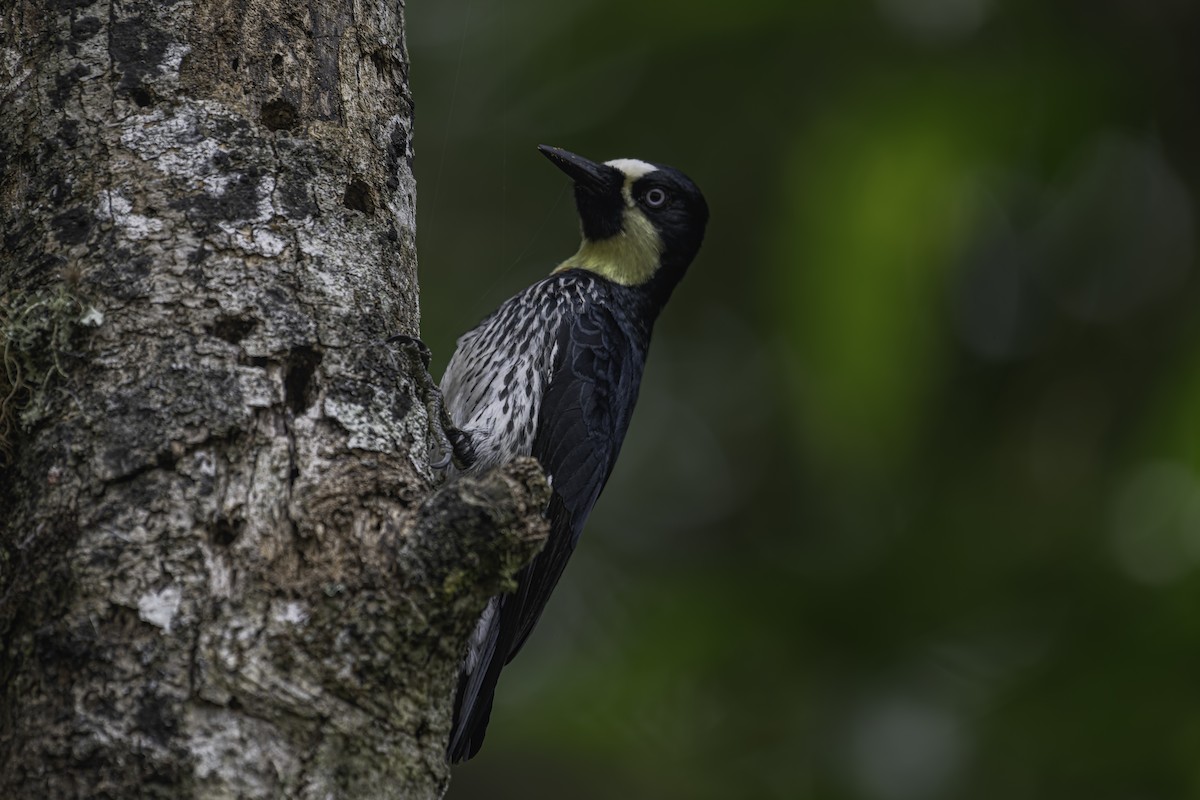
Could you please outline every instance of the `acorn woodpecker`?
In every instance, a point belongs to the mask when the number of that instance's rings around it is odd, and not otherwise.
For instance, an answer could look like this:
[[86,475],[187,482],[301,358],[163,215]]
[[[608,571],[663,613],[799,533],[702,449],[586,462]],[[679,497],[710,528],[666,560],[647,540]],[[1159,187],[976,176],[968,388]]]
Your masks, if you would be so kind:
[[441,383],[455,457],[448,472],[477,474],[521,456],[534,455],[546,473],[553,491],[546,513],[552,526],[544,549],[517,575],[515,591],[491,598],[471,638],[458,683],[448,757],[453,763],[472,758],[482,745],[500,672],[519,650],[533,629],[579,538],[582,529],[613,468],[636,402],[653,324],[700,247],[708,216],[706,201],[692,180],[670,167],[628,158],[596,163],[554,147],[540,146],[539,151],[572,179],[582,233],[582,246],[547,276],[507,301],[459,340]]

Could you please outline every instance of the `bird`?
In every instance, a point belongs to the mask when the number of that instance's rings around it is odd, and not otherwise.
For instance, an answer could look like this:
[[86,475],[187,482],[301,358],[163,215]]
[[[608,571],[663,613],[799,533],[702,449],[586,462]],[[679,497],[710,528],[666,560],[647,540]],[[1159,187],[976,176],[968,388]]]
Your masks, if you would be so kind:
[[468,760],[478,753],[487,730],[499,675],[528,639],[579,540],[583,527],[614,467],[634,409],[655,321],[700,249],[708,219],[708,205],[696,184],[676,168],[635,159],[619,159],[598,163],[562,149],[541,144],[537,149],[572,180],[582,239],[577,252],[560,263],[551,272],[505,302],[459,339],[440,384],[454,455],[445,468],[451,479],[458,474],[477,475],[525,455],[538,459],[552,490],[545,514],[551,528],[542,550],[516,575],[516,590],[490,598],[471,636],[459,673],[447,758],[452,764]]

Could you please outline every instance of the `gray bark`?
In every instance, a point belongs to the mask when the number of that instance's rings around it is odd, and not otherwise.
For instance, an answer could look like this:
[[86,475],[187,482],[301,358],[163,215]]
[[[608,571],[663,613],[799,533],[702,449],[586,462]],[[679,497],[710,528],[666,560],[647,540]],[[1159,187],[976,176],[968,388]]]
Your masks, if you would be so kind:
[[418,331],[410,101],[401,5],[343,0],[179,0],[4,0],[0,25],[0,459],[0,797],[438,797],[449,779],[443,755],[457,662],[478,611],[542,542],[545,481],[528,460],[482,478],[436,488],[428,457],[427,379],[416,356],[380,342],[390,333]]

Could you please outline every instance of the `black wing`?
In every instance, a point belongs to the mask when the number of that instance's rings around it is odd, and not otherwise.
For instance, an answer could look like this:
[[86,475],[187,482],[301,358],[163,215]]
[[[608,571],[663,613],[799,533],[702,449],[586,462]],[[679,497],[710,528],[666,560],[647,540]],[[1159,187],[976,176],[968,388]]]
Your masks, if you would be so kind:
[[532,630],[577,543],[585,523],[613,469],[636,402],[645,355],[608,310],[599,307],[576,319],[560,339],[560,360],[543,402],[532,453],[552,480],[552,499],[547,512],[552,527],[546,546],[519,577],[520,621],[518,634],[509,651],[508,661],[516,654]]
[[546,512],[552,526],[544,549],[517,575],[518,590],[499,598],[498,611],[486,633],[485,652],[474,672],[461,675],[449,754],[453,762],[473,757],[482,743],[500,670],[521,648],[539,618],[574,549],[585,522],[612,471],[636,401],[646,349],[623,328],[618,317],[602,306],[590,305],[562,327],[550,382],[541,404],[532,452],[552,481],[552,497]]

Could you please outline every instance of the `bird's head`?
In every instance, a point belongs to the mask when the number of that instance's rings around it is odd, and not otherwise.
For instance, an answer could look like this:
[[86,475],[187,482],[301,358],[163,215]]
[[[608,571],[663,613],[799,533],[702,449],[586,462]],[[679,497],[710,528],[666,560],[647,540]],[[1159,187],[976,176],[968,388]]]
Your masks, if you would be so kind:
[[574,181],[576,202],[581,223],[583,240],[579,251],[560,265],[559,269],[578,268],[589,270],[621,285],[646,287],[662,293],[664,301],[698,252],[708,217],[707,205],[699,189],[688,177],[670,167],[632,159],[618,159],[599,164],[558,148],[542,145],[539,150]]

